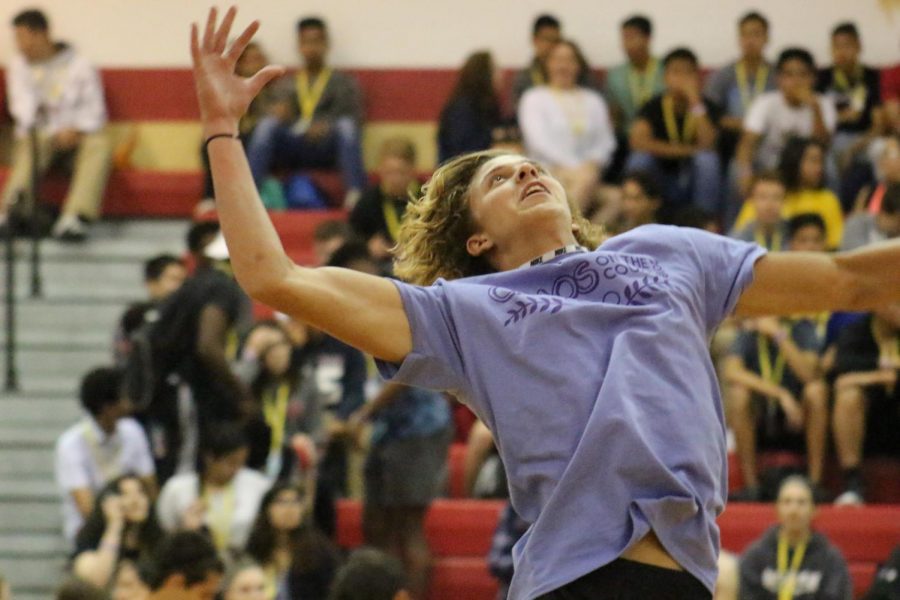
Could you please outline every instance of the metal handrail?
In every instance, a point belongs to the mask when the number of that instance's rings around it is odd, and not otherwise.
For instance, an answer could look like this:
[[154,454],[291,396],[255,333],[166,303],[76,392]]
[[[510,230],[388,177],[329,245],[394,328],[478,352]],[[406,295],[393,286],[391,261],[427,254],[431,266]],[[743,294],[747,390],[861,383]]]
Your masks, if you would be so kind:
[[30,219],[31,223],[30,231],[31,235],[31,298],[38,298],[43,295],[40,262],[40,234],[37,209],[38,203],[38,192],[40,184],[38,134],[37,128],[33,126],[29,131],[31,146],[31,156],[32,164],[30,185],[31,189]]
[[[18,373],[16,366],[16,324],[15,263],[15,252],[14,235],[12,223],[8,221],[4,238],[6,254],[5,266],[6,270],[6,293],[5,297],[6,309],[6,347],[5,382],[4,389],[8,392],[15,392],[19,390]],[[19,191],[19,202],[24,201],[24,192]]]

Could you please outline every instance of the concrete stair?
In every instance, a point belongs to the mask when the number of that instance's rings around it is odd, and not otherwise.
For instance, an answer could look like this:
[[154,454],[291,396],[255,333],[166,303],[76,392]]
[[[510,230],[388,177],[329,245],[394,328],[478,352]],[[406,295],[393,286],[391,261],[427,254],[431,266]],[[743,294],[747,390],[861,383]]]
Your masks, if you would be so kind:
[[[60,433],[82,416],[77,397],[79,380],[87,369],[112,362],[111,344],[114,328],[126,305],[143,297],[142,261],[162,251],[182,255],[188,224],[183,221],[119,221],[94,225],[89,241],[78,246],[46,241],[41,244],[43,291],[41,298],[30,298],[29,242],[20,239],[16,244],[17,349],[16,358],[20,389],[14,392],[3,392],[4,380],[0,379],[0,572],[11,582],[16,600],[43,600],[52,598],[64,575],[69,549],[62,538],[60,501],[53,474],[53,448]],[[5,305],[0,316],[0,365],[5,365],[6,315]],[[5,249],[0,246],[0,270],[5,274]]]

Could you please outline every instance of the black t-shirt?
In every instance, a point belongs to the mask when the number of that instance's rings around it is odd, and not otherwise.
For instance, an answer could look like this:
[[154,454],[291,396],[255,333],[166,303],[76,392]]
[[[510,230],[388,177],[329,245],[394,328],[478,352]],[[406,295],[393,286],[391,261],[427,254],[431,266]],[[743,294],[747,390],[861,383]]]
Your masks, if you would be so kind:
[[[670,139],[663,108],[663,100],[666,94],[660,94],[646,102],[639,112],[637,118],[646,120],[650,124],[654,139],[665,142],[676,143],[680,141],[684,143],[696,143],[696,134],[689,140]],[[717,126],[720,116],[720,111],[716,104],[704,97],[702,100],[706,108],[707,115],[713,124]],[[686,120],[690,113],[688,111],[680,115],[675,112],[675,126],[679,137],[683,134]],[[682,162],[676,159],[660,159],[658,163],[665,168],[677,168]]]
[[880,92],[880,75],[878,71],[867,67],[862,67],[862,77],[857,86],[856,82],[850,83],[849,89],[838,86],[835,81],[835,68],[829,68],[820,70],[817,83],[817,91],[828,96],[833,102],[838,113],[847,108],[855,105],[860,111],[860,116],[854,121],[837,124],[837,131],[858,133],[868,131],[872,125],[872,110],[881,105]]
[[[391,234],[386,220],[384,203],[386,198],[379,185],[371,187],[361,196],[349,217],[349,223],[357,235],[367,240],[380,232],[388,241],[396,242]],[[398,224],[403,218],[408,200],[407,196],[390,198],[392,209],[396,215]]]
[[[224,394],[223,402],[229,400],[234,391],[227,389],[225,383],[216,381],[198,359],[196,349],[200,317],[203,309],[209,306],[218,306],[226,316],[229,329],[235,330],[249,304],[246,296],[235,281],[227,275],[215,269],[204,269],[189,279],[159,307],[159,317],[150,334],[155,353],[161,357],[161,364],[156,368],[160,372],[178,372],[191,386],[199,405],[205,399],[197,397],[206,394]],[[236,332],[232,336],[236,346]]]

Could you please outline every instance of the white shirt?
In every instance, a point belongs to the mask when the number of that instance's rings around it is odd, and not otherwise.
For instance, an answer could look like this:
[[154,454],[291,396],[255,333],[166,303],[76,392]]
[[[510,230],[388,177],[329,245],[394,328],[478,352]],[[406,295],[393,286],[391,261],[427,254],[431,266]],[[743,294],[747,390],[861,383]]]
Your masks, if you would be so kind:
[[134,419],[126,418],[118,420],[114,433],[107,435],[92,418],[87,417],[65,431],[58,439],[55,450],[55,478],[63,496],[63,506],[64,534],[71,543],[84,522],[71,494],[73,490],[88,489],[96,494],[112,480],[121,475],[132,473],[145,478],[156,473],[148,441],[142,428]]
[[22,137],[33,124],[50,135],[68,127],[87,133],[99,131],[107,122],[107,113],[102,84],[97,70],[85,59],[69,47],[65,47],[48,60],[31,64],[21,55],[13,56],[6,74],[10,113],[15,121],[17,135]]
[[[206,525],[211,526],[214,519],[222,515],[217,513],[227,504],[230,509],[228,516],[231,525],[228,537],[228,546],[242,551],[255,520],[263,496],[271,486],[271,481],[261,474],[246,468],[241,468],[235,476],[230,487],[233,491],[233,496],[227,503],[223,496],[230,491],[224,491],[209,499],[210,505],[206,514]],[[158,519],[162,527],[168,531],[175,531],[180,528],[183,513],[199,498],[199,478],[197,473],[185,473],[170,478],[163,487],[156,505]]]
[[573,168],[589,161],[605,165],[616,148],[616,141],[605,101],[597,92],[583,88],[563,91],[544,86],[530,88],[523,96],[519,104],[518,117],[527,155],[550,166]]
[[[752,102],[744,119],[744,130],[761,135],[761,141],[756,154],[756,161],[761,167],[769,169],[777,167],[781,152],[791,137],[811,137],[814,129],[814,113],[811,107],[804,105],[799,107],[789,105],[780,91],[771,91],[760,95]],[[834,133],[837,123],[837,116],[834,104],[821,95],[817,95],[817,100],[824,123],[829,133]]]

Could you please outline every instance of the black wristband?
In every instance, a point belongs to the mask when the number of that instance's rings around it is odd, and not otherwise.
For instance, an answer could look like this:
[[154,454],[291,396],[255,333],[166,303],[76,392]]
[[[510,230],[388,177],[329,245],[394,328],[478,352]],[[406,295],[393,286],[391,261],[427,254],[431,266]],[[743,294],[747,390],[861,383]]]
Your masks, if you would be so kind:
[[210,142],[218,138],[222,138],[239,139],[239,134],[223,133],[218,133],[210,136],[205,140],[204,145],[204,151],[208,152],[208,146]]

